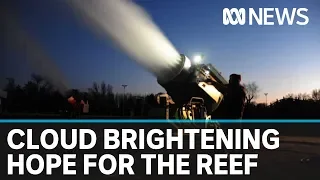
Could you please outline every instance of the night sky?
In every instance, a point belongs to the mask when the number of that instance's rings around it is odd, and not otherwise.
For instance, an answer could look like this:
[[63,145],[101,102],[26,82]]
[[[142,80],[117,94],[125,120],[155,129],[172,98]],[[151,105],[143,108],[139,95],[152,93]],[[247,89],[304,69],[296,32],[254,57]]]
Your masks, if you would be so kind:
[[[264,101],[263,93],[268,92],[268,99],[273,100],[280,98],[289,93],[309,93],[316,88],[320,88],[320,0],[184,0],[136,0],[152,17],[154,21],[162,30],[180,53],[185,54],[191,58],[199,52],[205,56],[205,63],[211,63],[217,67],[227,79],[230,73],[238,73],[242,75],[243,83],[255,81],[261,89],[258,101]],[[111,41],[107,41],[94,35],[89,29],[76,19],[69,7],[61,0],[17,0],[11,3],[16,15],[25,29],[37,39],[52,58],[63,73],[69,83],[70,87],[84,89],[90,87],[93,81],[99,82],[104,81],[113,86],[116,93],[122,90],[121,84],[128,84],[127,91],[134,93],[155,93],[164,91],[157,83],[155,78],[114,46]],[[222,10],[225,6],[229,8],[268,7],[288,8],[297,7],[302,7],[310,9],[307,14],[310,20],[309,24],[305,26],[260,26],[256,25],[234,26],[223,26],[222,21]],[[23,83],[29,79],[31,73],[35,71],[29,67],[26,59],[17,52],[11,50],[2,44],[1,53],[4,60],[1,70],[4,77],[15,77],[19,83]]]

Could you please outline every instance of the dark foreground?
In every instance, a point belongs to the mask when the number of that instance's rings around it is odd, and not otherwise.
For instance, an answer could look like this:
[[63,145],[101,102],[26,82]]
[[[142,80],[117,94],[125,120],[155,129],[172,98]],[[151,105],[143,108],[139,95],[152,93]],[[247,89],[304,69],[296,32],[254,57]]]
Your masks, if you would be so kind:
[[307,157],[320,156],[320,144],[316,145],[305,145],[297,143],[280,143],[280,148],[274,151],[265,150],[261,150],[259,153],[260,158],[258,163],[259,168],[249,177],[244,179],[261,179],[265,180],[276,179],[307,179],[305,180],[320,179],[320,170],[319,172],[320,163],[319,159],[313,159],[308,163],[302,163],[300,160]]
[[[320,165],[320,144],[316,145],[307,145],[296,143],[281,143],[280,148],[274,151],[266,150],[258,150],[259,157],[258,164],[258,168],[254,169],[251,175],[245,176],[191,176],[169,177],[165,177],[161,176],[149,178],[135,176],[130,179],[157,179],[161,180],[166,179],[198,179],[231,180],[237,180],[241,179],[248,180],[316,180],[320,179],[320,173],[319,169]],[[128,179],[128,177],[113,176],[115,177],[105,179],[113,179],[117,180],[124,179]],[[310,158],[310,162],[302,162],[301,160],[306,158]],[[256,151],[251,153],[257,153]]]
[[[311,159],[310,163],[304,163],[300,160],[307,157],[313,157],[317,156],[320,157],[320,144],[311,146],[293,143],[282,143],[279,149],[274,151],[264,150],[259,150],[259,155],[258,168],[254,170],[250,176],[210,176],[188,177],[183,176],[180,178],[171,178],[174,179],[210,179],[221,180],[236,179],[265,180],[316,180],[320,179],[320,173],[319,169],[320,165],[320,159]],[[152,179],[164,179],[163,177],[152,177]],[[115,177],[112,179],[125,179],[127,178]],[[136,179],[145,179],[147,178],[142,178],[136,177]],[[169,179],[167,176],[165,179]]]

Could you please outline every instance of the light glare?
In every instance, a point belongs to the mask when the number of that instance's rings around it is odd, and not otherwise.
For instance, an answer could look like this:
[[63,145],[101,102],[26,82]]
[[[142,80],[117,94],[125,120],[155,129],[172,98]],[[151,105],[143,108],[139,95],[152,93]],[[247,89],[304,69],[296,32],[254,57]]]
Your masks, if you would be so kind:
[[199,63],[202,61],[202,57],[200,55],[196,55],[195,57],[194,55],[194,62],[198,64]]
[[184,66],[185,69],[189,69],[191,66],[191,62],[186,56]]

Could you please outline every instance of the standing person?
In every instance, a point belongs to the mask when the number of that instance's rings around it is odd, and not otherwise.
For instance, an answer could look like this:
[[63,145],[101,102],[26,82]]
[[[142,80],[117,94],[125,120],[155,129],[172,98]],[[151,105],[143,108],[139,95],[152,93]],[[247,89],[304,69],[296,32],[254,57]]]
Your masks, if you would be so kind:
[[[245,105],[245,101],[246,93],[244,87],[240,84],[241,80],[241,75],[235,74],[231,74],[229,78],[229,84],[223,87],[219,84],[213,84],[216,86],[220,89],[222,94],[224,95],[224,99],[223,101],[217,110],[219,112],[215,112],[212,116],[214,118],[226,119],[231,120],[235,120],[238,122],[231,123],[227,123],[222,125],[222,128],[226,130],[227,129],[242,129],[241,118],[242,120]],[[243,154],[243,150],[230,150],[229,153],[232,153]],[[240,142],[241,144],[244,142]]]
[[227,113],[226,114],[227,118],[232,119],[242,119],[243,115],[244,108],[245,104],[245,99],[246,95],[244,87],[240,84],[241,80],[241,75],[235,74],[231,74],[229,80],[229,82],[226,93],[225,94],[225,101],[227,109]]
[[231,74],[229,78],[229,84],[225,86],[221,86],[221,84],[218,84],[214,82],[212,82],[214,86],[218,87],[218,88],[224,96],[224,99],[221,104],[217,110],[212,116],[213,117],[217,117],[223,119],[239,119],[239,123],[233,125],[237,125],[233,128],[241,128],[241,120],[243,116],[243,114],[245,103],[245,99],[246,95],[244,87],[240,84],[241,82],[241,75],[235,74]]
[[[239,119],[238,123],[229,124],[224,128],[237,129],[242,129],[242,125],[241,120],[243,116],[243,113],[245,105],[245,99],[246,95],[245,88],[240,84],[241,80],[241,75],[235,74],[231,74],[229,80],[229,82],[227,90],[225,97],[226,109],[227,109],[226,118],[229,119]],[[245,152],[242,150],[235,150],[235,149],[230,152],[231,153],[243,154]],[[242,140],[240,143],[243,144]]]
[[76,99],[72,96],[68,98],[69,105],[70,109],[70,114],[71,118],[75,118],[77,115],[77,103]]

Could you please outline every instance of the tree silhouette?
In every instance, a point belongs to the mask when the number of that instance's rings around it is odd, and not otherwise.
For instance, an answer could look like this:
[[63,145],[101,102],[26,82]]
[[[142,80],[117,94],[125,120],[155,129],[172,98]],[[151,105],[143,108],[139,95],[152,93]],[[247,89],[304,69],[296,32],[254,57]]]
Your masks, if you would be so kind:
[[314,101],[320,101],[320,89],[314,89],[312,92],[311,96]]
[[[7,83],[4,89],[7,93],[7,98],[5,101],[7,113],[8,112],[13,114],[17,112],[29,113],[31,114],[35,112],[43,114],[56,114],[59,112],[66,112],[67,109],[72,107],[67,100],[71,95],[79,102],[83,100],[90,103],[90,114],[95,115],[118,116],[122,115],[123,106],[126,114],[124,115],[129,115],[129,111],[134,112],[135,116],[147,116],[148,112],[153,108],[164,108],[156,102],[155,95],[151,94],[147,95],[128,94],[124,97],[123,93],[114,94],[112,86],[104,82],[98,83],[94,82],[87,92],[76,89],[71,89],[64,94],[53,88],[53,86],[44,78],[38,75],[33,74],[28,82],[22,85],[18,85],[13,78],[7,78]],[[245,119],[276,118],[282,119],[293,118],[307,119],[310,118],[320,118],[320,89],[313,90],[311,94],[303,93],[286,95],[281,99],[271,102],[269,106],[265,106],[264,104],[255,103],[255,100],[258,96],[259,88],[255,81],[244,85],[247,94],[246,101],[247,104],[244,116]]]
[[301,100],[310,100],[311,98],[311,96],[309,94],[305,93],[299,93],[296,97],[296,99]]
[[107,86],[104,81],[103,83],[102,81],[101,86],[101,93],[100,93],[102,97],[105,97],[107,93]]
[[248,83],[243,85],[245,89],[246,93],[246,102],[247,104],[251,104],[253,100],[254,100],[258,97],[259,89],[258,85],[254,82],[250,82]]
[[294,99],[295,97],[295,95],[291,93],[286,95],[282,98],[285,99]]
[[116,107],[117,109],[116,103],[115,96],[113,92],[113,88],[109,83],[106,88],[106,101],[108,110],[108,114],[111,115],[114,113],[112,112],[116,112]]
[[99,89],[99,85],[95,82],[94,82],[91,88],[88,89],[90,95],[94,97],[98,97],[100,93]]
[[110,85],[103,82],[102,81],[100,85],[97,84],[99,83],[94,82],[91,88],[88,89],[88,94],[90,101],[90,109],[91,109],[96,112],[101,113],[105,112],[106,114],[111,115],[112,115],[112,113],[116,111],[116,104],[115,97],[113,91],[113,87]]
[[41,75],[33,74],[31,76],[33,82],[36,84],[38,90],[39,89],[40,89],[41,86],[44,80],[44,79]]

